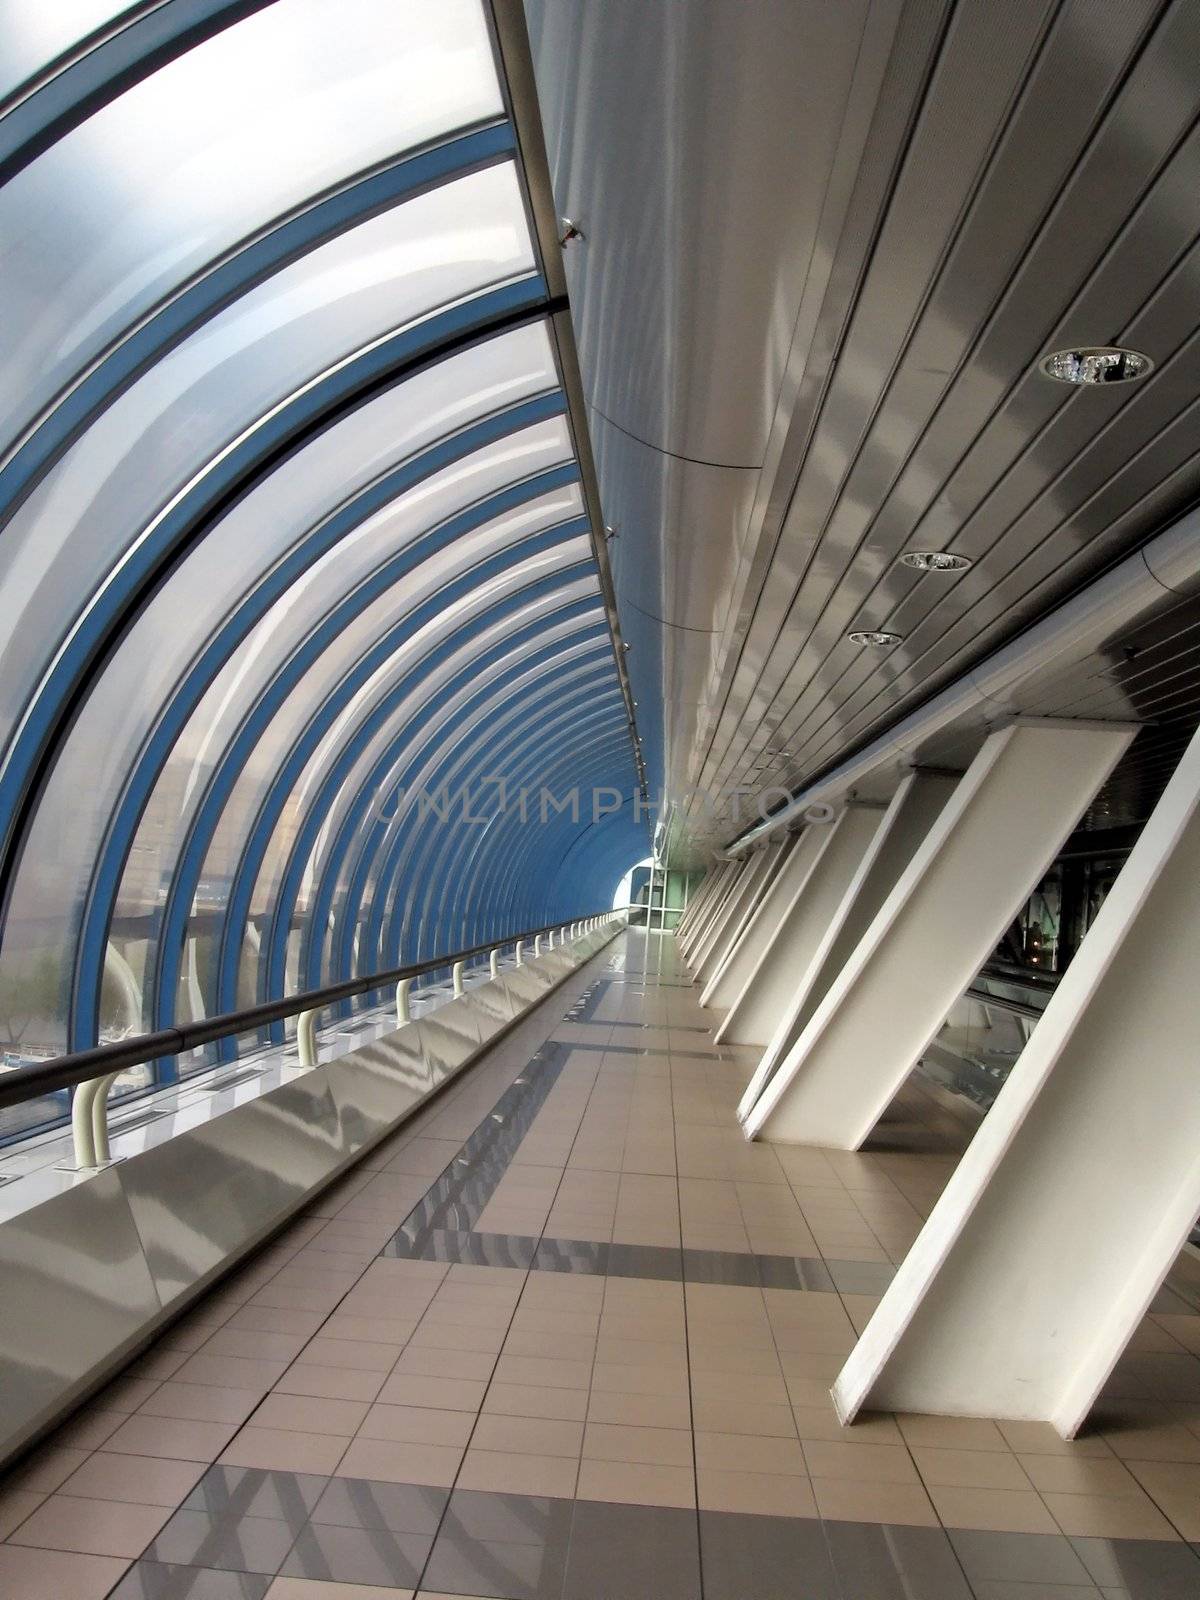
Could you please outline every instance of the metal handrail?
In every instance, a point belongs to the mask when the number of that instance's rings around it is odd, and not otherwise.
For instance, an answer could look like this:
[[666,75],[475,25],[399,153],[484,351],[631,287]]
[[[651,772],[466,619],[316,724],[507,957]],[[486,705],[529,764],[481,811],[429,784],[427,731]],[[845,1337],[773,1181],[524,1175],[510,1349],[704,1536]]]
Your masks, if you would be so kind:
[[[412,980],[441,968],[489,954],[493,949],[516,942],[521,944],[566,926],[556,922],[498,940],[493,938],[472,947],[425,960],[190,1023],[60,1056],[0,1074],[0,1109],[24,1103],[39,1096],[101,1078],[165,1056],[174,1055],[304,1013],[323,1010],[343,1000]],[[606,908],[594,917],[606,918],[620,914],[620,908]]]

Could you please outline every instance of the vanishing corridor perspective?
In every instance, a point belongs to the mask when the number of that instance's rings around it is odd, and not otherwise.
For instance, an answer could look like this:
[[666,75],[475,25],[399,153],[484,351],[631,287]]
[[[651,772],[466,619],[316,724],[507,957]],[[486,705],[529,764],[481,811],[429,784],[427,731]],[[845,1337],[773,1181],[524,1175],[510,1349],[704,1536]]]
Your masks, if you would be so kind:
[[0,1058],[0,1600],[1189,1600],[1200,1595],[1200,125],[1200,0],[0,0]]

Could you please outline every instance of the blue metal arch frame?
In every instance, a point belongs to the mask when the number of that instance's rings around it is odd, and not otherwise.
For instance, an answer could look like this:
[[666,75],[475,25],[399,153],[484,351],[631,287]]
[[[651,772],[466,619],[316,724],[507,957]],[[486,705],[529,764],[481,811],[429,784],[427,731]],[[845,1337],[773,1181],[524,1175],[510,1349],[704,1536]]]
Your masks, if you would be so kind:
[[[537,854],[538,882],[544,885],[534,920],[569,915],[571,907],[582,909],[587,902],[583,890],[576,888],[568,898],[554,892],[557,879],[546,880],[547,861],[554,861],[561,837],[590,825],[582,811],[578,823],[569,811],[553,815],[544,824],[535,818],[524,837],[480,835],[472,845],[465,837],[452,852],[449,839],[433,862],[426,897],[427,908],[431,903],[434,882],[455,884],[454,892],[442,909],[442,922],[465,933],[468,944],[482,935],[488,914],[480,903],[472,907],[472,900],[492,885],[496,894],[503,894],[500,876],[489,863],[503,849],[510,895],[521,878],[520,862]],[[581,759],[577,750],[565,750],[549,770],[540,763],[541,751],[532,750],[526,770],[544,787],[555,783],[557,773],[565,768],[573,789],[583,787],[594,777],[611,774],[613,756],[620,746],[621,724],[614,720],[608,732],[592,729],[586,756]],[[589,721],[603,724],[612,720],[608,708],[598,708]]]
[[[555,715],[546,725],[555,726],[568,721],[578,705],[588,699],[595,701],[595,685],[603,680],[603,662],[598,656],[592,659],[582,659],[578,666],[580,681],[554,707]],[[411,872],[419,875],[421,850],[427,848],[429,841],[446,840],[459,835],[470,837],[471,829],[460,816],[452,816],[444,823],[431,817],[416,820]],[[502,742],[503,728],[475,728],[474,748],[446,756],[443,765],[457,761],[459,767],[474,763],[472,770],[479,771],[478,763],[489,742]],[[322,945],[325,927],[314,918],[308,925],[312,964],[309,970],[320,970]],[[351,946],[354,932],[360,925],[358,908],[346,907],[340,927],[341,934]],[[530,707],[536,710],[540,700],[555,692],[548,686],[543,695],[511,710],[505,720],[506,725],[516,721]],[[332,928],[331,954],[337,956],[336,943],[339,927]],[[510,740],[520,739],[523,730],[519,727],[508,735]],[[362,970],[364,962],[360,951],[358,966]]]
[[[481,629],[517,612],[532,601],[592,573],[589,564],[578,563],[528,583],[461,625],[452,635],[417,660],[348,737],[313,798],[291,846],[275,900],[268,940],[264,944],[260,995],[283,993],[287,944],[300,884],[312,849],[342,783],[368,742],[432,669],[460,652]],[[231,911],[244,903],[247,911],[265,851],[287,796],[264,815],[260,849],[248,840],[229,901]],[[416,724],[416,734],[435,716],[439,707],[493,655],[498,657],[512,650],[515,642],[534,635],[546,623],[543,618],[479,656],[472,656],[456,676],[425,703]],[[240,915],[229,918],[220,964],[223,1005],[236,991],[237,953],[241,947]],[[358,815],[369,806],[373,793],[369,779],[355,803]],[[316,920],[315,911],[309,915],[310,924]]]
[[[561,771],[569,778],[571,787],[580,787],[593,777],[605,776],[611,779],[618,775],[622,748],[619,727],[615,727],[600,745],[590,744],[582,761],[574,750],[565,749],[555,754],[548,765],[543,765],[538,775],[540,784],[548,786],[556,782]],[[515,843],[503,842],[508,860],[510,883],[514,885],[528,876],[523,873],[523,862],[537,850],[541,854],[543,867],[547,851],[557,848],[557,837],[572,830],[585,832],[590,826],[589,814],[582,811],[578,822],[565,811],[548,820],[541,832],[529,832],[523,840],[519,836]],[[456,880],[464,887],[498,881],[495,874],[481,870],[455,873]],[[481,847],[493,852],[502,845],[500,838],[480,840]],[[581,909],[587,896],[581,888],[580,899],[568,902]],[[630,765],[629,779],[636,784],[636,773]],[[606,745],[614,746],[611,752]]]
[[[452,546],[458,538],[520,504],[577,479],[579,470],[573,461],[505,489],[414,540],[345,596],[301,643],[261,695],[224,752],[196,812],[169,890],[159,945],[155,992],[156,1027],[168,1026],[173,1016],[179,961],[183,951],[187,925],[209,843],[236,779],[262,732],[307,669],[363,607],[395,585],[436,551]],[[402,619],[373,645],[339,685],[339,691],[310,720],[305,734],[276,774],[272,792],[283,782],[290,788],[304,761],[350,696],[406,639],[460,592],[466,594],[492,574],[499,575],[514,558],[513,547],[485,560],[451,582]],[[515,548],[522,555],[536,554],[585,531],[587,522],[576,520],[522,539]]]
[[[484,843],[482,838],[461,825],[451,833],[428,831],[421,854],[414,858],[413,876],[417,883],[417,899],[409,918],[415,920],[414,958],[435,953],[440,948],[470,940],[470,929],[446,898],[439,898],[452,875],[465,879],[471,874],[461,866],[456,874],[448,863],[473,860]],[[606,705],[584,710],[590,687],[584,684],[569,701],[560,701],[555,715],[544,724],[547,733],[565,726],[586,734],[589,739],[598,740],[617,726],[618,709]],[[538,771],[539,750],[529,750],[531,740],[526,736],[506,756],[508,773],[521,778]],[[535,902],[549,914],[549,904],[544,894],[538,894]],[[494,832],[492,852],[501,847],[502,833]],[[511,837],[515,827],[510,815],[508,832]]]
[[[445,708],[453,705],[456,718],[465,721],[479,706],[520,682],[527,673],[578,647],[590,634],[601,645],[608,639],[601,622],[594,621],[518,658],[516,652],[545,633],[559,618],[596,613],[595,600],[580,600],[540,618],[480,654],[473,656],[421,707],[421,711],[381,753],[343,817],[322,868],[320,885],[314,898],[310,926],[321,927],[333,912],[333,902],[351,849],[385,777],[402,758],[397,745],[411,752],[401,775],[388,788],[403,788],[410,771],[428,754],[425,748],[413,751],[413,746]],[[363,837],[347,881],[346,906],[361,902],[376,842],[385,834],[388,822],[378,819]],[[312,838],[300,852],[306,862],[334,798],[333,791],[313,805],[322,814],[305,819],[304,830]],[[349,975],[350,936],[344,934],[335,944],[338,954],[330,970]],[[477,685],[479,675],[506,658],[515,658],[512,665],[486,684]],[[295,912],[287,912],[288,901],[277,907],[289,924]],[[311,970],[305,958],[301,970]]]
[[132,383],[211,318],[287,266],[366,221],[443,184],[512,158],[517,147],[511,125],[502,121],[377,168],[306,204],[300,211],[279,219],[199,272],[94,359],[86,372],[52,399],[0,471],[0,527],[77,437]]
[[164,65],[275,0],[164,0],[156,6],[146,6],[114,29],[111,22],[76,44],[68,55],[47,63],[13,92],[6,108],[0,108],[0,184],[4,183],[97,110]]
[[[408,900],[405,890],[419,878],[427,830],[437,825],[429,815],[406,830],[396,826],[391,839],[385,842],[379,868],[373,873],[371,909],[367,922],[367,946],[382,966],[395,965],[390,953],[401,948],[402,931],[397,925],[398,908]],[[482,753],[495,760],[494,752],[488,753],[488,740],[498,744],[499,729],[485,729],[475,735],[466,752],[460,745],[451,751],[437,751],[433,757],[432,788],[444,781],[450,770],[470,759],[480,759]],[[543,727],[527,737],[536,737]],[[504,741],[505,748],[513,741],[509,738]]]
[[558,390],[519,403],[456,432],[382,474],[324,516],[226,614],[214,629],[209,643],[165,701],[128,776],[105,833],[85,898],[76,962],[74,1013],[79,1017],[82,1038],[90,1044],[89,1017],[97,1017],[105,947],[115,901],[138,826],[171,751],[201,699],[230,656],[272,606],[307,569],[383,507],[446,466],[499,439],[563,411],[565,401]]
[[209,463],[190,490],[161,514],[92,603],[63,644],[33,703],[27,708],[0,770],[0,848],[4,853],[5,899],[11,882],[14,843],[22,838],[29,802],[53,760],[54,746],[64,737],[73,708],[145,598],[218,516],[296,449],[386,387],[480,335],[505,329],[553,307],[546,297],[544,280],[535,273],[405,328],[345,360],[266,415],[229,450]]
[[[590,829],[590,810],[585,793],[578,821],[567,811],[549,818],[542,832],[533,832],[512,844],[482,836],[468,858],[472,866],[454,873],[455,886],[450,905],[451,915],[461,903],[461,922],[486,921],[490,914],[489,893],[492,900],[501,890],[501,876],[485,866],[486,858],[504,843],[508,885],[516,885],[523,860],[537,853],[538,881],[545,885],[547,914],[558,914],[559,901],[554,896],[555,879],[547,882],[545,875],[547,851],[554,852],[562,835]],[[540,782],[549,786],[557,783],[559,773],[563,768],[572,788],[585,790],[590,780],[614,776],[614,755],[619,766],[619,727],[598,743],[591,743],[583,757],[570,750],[563,751],[560,758],[539,773]],[[590,904],[585,887],[578,885],[562,902],[562,907],[580,909]]]
[[[557,887],[562,877],[566,859],[577,840],[586,836],[591,826],[590,817],[585,812],[578,819],[566,814],[557,825],[556,835],[548,842],[559,854],[554,882]],[[568,770],[564,773],[574,782],[597,778],[611,771],[612,753],[606,753],[603,760],[597,759],[580,771]],[[564,896],[563,909],[568,915],[571,908],[580,909],[593,902],[584,886],[572,886],[571,895],[567,896],[565,887],[560,891]],[[527,861],[534,851],[535,841],[531,839],[526,844],[526,849],[515,852],[511,869],[515,880],[528,874]],[[616,752],[620,751],[620,730],[615,728],[610,740]],[[553,782],[556,773],[567,767],[566,761],[559,761],[548,775]],[[636,785],[636,773],[631,770],[629,788]]]
[[[381,961],[381,926],[388,895],[412,878],[429,829],[452,833],[457,825],[452,815],[444,824],[430,810],[410,823],[407,813],[398,813],[378,835],[379,841],[357,874],[371,890],[371,914],[366,925],[368,958]],[[424,786],[435,791],[469,762],[479,763],[487,749],[511,738],[506,728],[543,697],[537,695],[535,700],[507,710],[506,715],[490,723],[464,726],[452,743],[421,751],[409,768],[424,768]],[[603,656],[598,652],[594,659],[582,658],[581,669],[603,683]],[[357,904],[346,912],[350,921],[357,927],[363,909]],[[379,858],[379,866],[374,868],[374,858]],[[364,959],[360,948],[360,967]]]
[[[551,682],[521,705],[511,707],[503,718],[471,730],[473,737],[469,745],[448,754],[442,765],[448,779],[453,769],[454,781],[485,772],[489,777],[502,775],[506,764],[517,760],[528,745],[560,728],[582,735],[595,714],[609,715],[612,709],[606,702],[615,687],[607,680],[603,658],[581,663],[569,688]],[[431,818],[418,819],[403,881],[418,890],[420,885],[431,891],[435,880],[444,897],[441,907],[445,933],[450,925],[450,902],[447,879],[428,871],[428,854],[434,847],[448,848],[451,841],[460,835],[466,842],[481,835],[460,813],[451,816],[447,826]],[[536,729],[530,730],[526,724],[541,702],[552,698],[552,704]],[[417,950],[426,951],[436,937],[427,938],[424,916],[417,928]],[[511,822],[511,811],[501,817],[501,833]]]
[[[389,860],[379,875],[380,888],[392,899],[383,957],[384,965],[392,964],[390,953],[401,948],[402,929],[397,925],[397,910],[402,885],[431,882],[423,868],[431,841],[440,832],[433,819],[426,816],[423,828],[420,819],[412,832],[403,875],[399,872],[398,851],[394,841]],[[477,761],[488,760],[491,775],[499,776],[506,770],[498,751],[506,751],[504,760],[510,764],[521,758],[530,745],[541,741],[562,722],[574,716],[574,702],[572,698],[566,718],[556,714],[534,729],[518,728],[515,734],[499,737],[499,730],[483,729],[469,751],[458,751],[454,758],[460,768],[473,758]],[[422,919],[416,931],[416,943],[408,953],[416,960],[426,951],[433,933]],[[589,682],[583,686],[595,701],[595,687]],[[576,717],[574,728],[582,731],[583,723]],[[443,774],[439,771],[435,781],[440,781]],[[554,685],[548,685],[548,692],[553,692]],[[448,763],[442,762],[443,773]]]
[[[525,900],[533,921],[551,920],[569,914],[569,906],[583,907],[579,889],[570,898],[553,892],[553,881],[546,878],[546,863],[554,860],[560,837],[588,824],[581,815],[579,823],[566,811],[542,822],[536,817],[515,827],[511,823],[506,834],[487,832],[471,843],[469,835],[440,841],[426,871],[425,912],[435,947],[440,936],[457,939],[461,932],[468,943],[483,935],[489,913],[470,907],[469,900],[482,886],[493,885],[492,902],[501,901],[507,889],[510,905],[519,885],[525,884]],[[519,757],[523,764],[518,775],[520,783],[537,781],[539,788],[555,782],[558,771],[566,770],[574,786],[611,771],[612,756],[621,746],[621,726],[611,710],[599,707],[590,715],[588,753],[581,763],[577,750],[565,750],[549,770],[544,764],[542,750],[525,742]],[[436,884],[457,883],[458,893],[448,904],[443,902],[436,921],[430,915]],[[538,879],[520,869],[522,860],[537,855]],[[492,864],[502,851],[505,868],[503,877]],[[536,881],[542,886],[539,895],[532,895],[528,886]]]
[[[335,932],[340,928],[340,937],[334,942],[339,956],[332,970],[350,976],[353,936],[358,927],[373,865],[393,819],[379,819],[369,828],[363,826],[361,805],[357,816],[347,815],[348,830],[340,864],[332,852],[325,870],[335,875],[334,895],[344,879],[345,888],[340,907],[334,909]],[[453,712],[466,731],[467,720],[486,714],[494,699],[523,683],[530,672],[541,671],[552,662],[569,658],[573,666],[609,642],[603,622],[596,620],[570,634],[565,633],[543,649],[526,656],[474,694],[464,696]],[[428,749],[413,752],[405,769],[394,781],[390,777],[397,759],[394,745],[382,753],[364,786],[368,801],[373,783],[376,793],[404,788],[410,772],[430,760]],[[597,608],[590,604],[588,614],[593,617]],[[353,857],[353,866],[345,865],[348,857]]]

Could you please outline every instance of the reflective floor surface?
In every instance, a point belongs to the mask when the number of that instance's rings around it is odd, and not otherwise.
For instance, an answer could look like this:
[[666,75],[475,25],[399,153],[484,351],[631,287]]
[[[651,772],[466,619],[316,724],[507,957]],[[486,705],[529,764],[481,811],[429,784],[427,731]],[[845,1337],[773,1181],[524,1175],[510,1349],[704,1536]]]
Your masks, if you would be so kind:
[[868,1150],[856,1155],[744,1143],[733,1116],[754,1056],[710,1043],[717,1017],[701,1009],[670,938],[631,931],[600,954],[466,1075],[199,1304],[8,1477],[0,1491],[0,1597],[11,1600],[358,1600],[435,1595],[545,1600],[1150,1600],[1200,1595],[1200,1317],[1186,1292],[1164,1291],[1116,1373],[1088,1436],[1069,1446],[1042,1425],[878,1414],[842,1429],[828,1387],[953,1167],[969,1128],[921,1078],[911,1080]]

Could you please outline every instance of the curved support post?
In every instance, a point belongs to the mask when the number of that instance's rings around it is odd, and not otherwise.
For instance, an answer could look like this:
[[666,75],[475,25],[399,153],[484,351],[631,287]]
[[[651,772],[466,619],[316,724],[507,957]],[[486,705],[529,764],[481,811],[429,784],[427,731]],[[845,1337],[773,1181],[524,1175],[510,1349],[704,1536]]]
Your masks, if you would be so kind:
[[464,992],[464,962],[458,961],[453,964],[452,971],[452,983],[454,997],[461,997]]
[[108,1131],[108,1096],[120,1073],[112,1073],[98,1080],[90,1086],[93,1090],[91,1100],[92,1140],[96,1165],[103,1164],[111,1160]]
[[317,1012],[312,1009],[300,1014],[297,1021],[297,1041],[300,1066],[313,1067],[318,1064],[316,1036],[315,1027]]
[[523,963],[524,940],[519,940],[515,942],[514,963],[516,967],[521,967]]
[[403,1025],[411,1022],[410,996],[412,978],[400,979],[396,986],[396,1002],[397,1024]]
[[95,1168],[96,1160],[92,1107],[98,1080],[92,1081],[77,1085],[72,1100],[72,1129],[74,1161],[78,1169]]
[[498,948],[494,948],[489,955],[489,972],[490,978],[494,979],[498,977],[499,969],[499,957],[500,953]]
[[542,937],[540,934],[535,936],[534,941],[534,949],[533,953],[535,958],[540,956],[542,952]]

